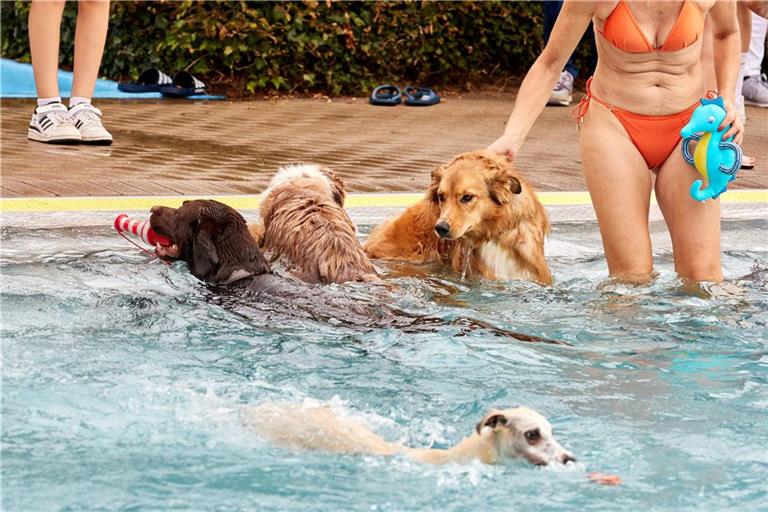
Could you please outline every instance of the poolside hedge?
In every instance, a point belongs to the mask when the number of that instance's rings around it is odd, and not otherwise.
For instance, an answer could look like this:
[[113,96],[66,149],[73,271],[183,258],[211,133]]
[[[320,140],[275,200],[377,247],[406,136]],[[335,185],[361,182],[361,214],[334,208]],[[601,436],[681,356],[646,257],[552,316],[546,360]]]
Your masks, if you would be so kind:
[[[324,2],[313,1],[293,2],[122,2],[112,3],[110,29],[101,69],[102,75],[116,80],[134,76],[152,65],[171,73],[183,69],[216,82],[228,82],[251,93],[267,91],[322,92],[329,94],[360,94],[383,82],[463,87],[522,76],[542,47],[542,10],[539,2]],[[28,2],[0,3],[2,57],[29,61],[27,29]],[[76,4],[67,4],[62,30],[60,59],[63,67],[71,70]]]

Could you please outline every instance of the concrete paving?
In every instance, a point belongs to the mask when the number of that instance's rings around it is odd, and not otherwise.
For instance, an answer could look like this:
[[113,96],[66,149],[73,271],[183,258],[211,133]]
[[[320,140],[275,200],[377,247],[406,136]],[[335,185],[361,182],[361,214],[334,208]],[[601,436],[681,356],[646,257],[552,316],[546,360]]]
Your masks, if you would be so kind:
[[[430,107],[372,107],[363,98],[193,102],[183,100],[97,101],[103,111],[105,124],[113,132],[115,143],[110,147],[48,145],[26,140],[27,124],[34,106],[31,100],[3,100],[0,104],[0,197],[191,195],[250,194],[261,192],[279,164],[314,161],[337,170],[352,192],[423,191],[431,170],[458,153],[485,147],[501,133],[514,101],[514,93],[485,93],[448,97],[441,105]],[[569,108],[548,107],[534,128],[516,163],[540,191],[564,191],[585,190],[579,162],[578,133]],[[758,166],[753,170],[741,172],[734,188],[768,188],[768,110],[750,107],[745,153],[758,157]]]

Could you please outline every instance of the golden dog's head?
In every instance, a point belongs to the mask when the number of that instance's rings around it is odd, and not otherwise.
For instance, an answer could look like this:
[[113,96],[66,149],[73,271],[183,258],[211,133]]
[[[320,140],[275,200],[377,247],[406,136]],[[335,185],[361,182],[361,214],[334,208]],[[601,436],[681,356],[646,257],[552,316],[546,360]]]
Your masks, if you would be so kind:
[[504,209],[508,208],[516,196],[521,194],[525,185],[520,177],[504,157],[495,157],[481,151],[461,154],[448,164],[437,169],[432,174],[432,182],[428,191],[428,196],[433,203],[439,207],[440,213],[434,229],[440,239],[453,240],[463,238],[482,238],[488,235],[488,229],[496,223]]

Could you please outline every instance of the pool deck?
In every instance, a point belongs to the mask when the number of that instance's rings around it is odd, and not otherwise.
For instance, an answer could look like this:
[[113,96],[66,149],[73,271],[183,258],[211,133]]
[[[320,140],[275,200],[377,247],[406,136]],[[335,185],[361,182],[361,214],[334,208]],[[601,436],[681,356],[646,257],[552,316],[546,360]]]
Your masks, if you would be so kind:
[[[486,146],[501,132],[514,101],[514,93],[491,93],[450,96],[440,105],[426,108],[370,106],[364,98],[235,101],[139,100],[135,101],[97,100],[104,113],[105,124],[113,134],[116,142],[110,147],[46,145],[26,140],[26,126],[34,104],[32,100],[3,100],[0,104],[0,197],[146,196],[259,194],[279,164],[310,161],[328,165],[343,177],[350,192],[417,192],[425,189],[431,169],[449,160],[453,155]],[[548,107],[536,124],[516,163],[540,191],[584,191],[578,153],[578,133],[568,108]],[[743,151],[758,158],[757,168],[742,171],[733,188],[768,189],[768,109],[748,107],[748,134]]]

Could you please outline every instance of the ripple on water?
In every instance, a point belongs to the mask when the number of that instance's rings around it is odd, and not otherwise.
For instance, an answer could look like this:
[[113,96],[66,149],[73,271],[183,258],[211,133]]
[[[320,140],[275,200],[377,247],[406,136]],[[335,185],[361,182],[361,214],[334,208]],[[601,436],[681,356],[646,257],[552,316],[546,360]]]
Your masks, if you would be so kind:
[[[414,330],[313,321],[311,315],[289,322],[281,303],[255,304],[242,297],[223,297],[193,279],[182,265],[152,264],[105,229],[2,229],[2,434],[3,508],[10,510],[68,508],[191,508],[311,510],[323,509],[398,510],[533,507],[541,510],[628,508],[676,509],[687,508],[760,510],[766,500],[767,465],[765,415],[768,404],[768,262],[765,248],[736,247],[722,258],[731,287],[687,288],[676,280],[668,250],[657,254],[659,277],[648,286],[627,286],[605,281],[600,247],[584,243],[578,227],[557,228],[550,245],[556,286],[542,287],[528,283],[466,283],[431,269],[391,265],[390,289],[342,288],[334,292],[372,305],[385,303],[407,315],[432,317]],[[573,467],[538,469],[519,461],[500,466],[466,465],[426,466],[398,456],[390,459],[294,452],[267,445],[242,425],[241,408],[269,400],[326,402],[360,418],[384,437],[417,446],[447,447],[469,434],[488,407],[526,404],[547,415],[559,440],[579,457]],[[523,343],[495,333],[482,325],[566,341],[570,346]],[[590,470],[620,474],[626,483],[617,489],[587,483],[584,473]],[[725,223],[727,241],[753,235],[753,224]]]

